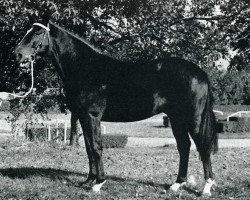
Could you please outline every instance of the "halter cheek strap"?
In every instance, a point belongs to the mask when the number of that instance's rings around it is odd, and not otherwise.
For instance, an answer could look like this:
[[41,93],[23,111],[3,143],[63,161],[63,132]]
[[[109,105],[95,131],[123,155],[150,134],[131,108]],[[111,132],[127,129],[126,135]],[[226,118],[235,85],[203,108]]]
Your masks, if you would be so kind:
[[40,23],[34,23],[33,26],[38,26],[46,30],[46,32],[44,34],[43,38],[40,43],[36,48],[33,54],[33,57],[35,57],[35,56],[43,44],[47,34],[48,36],[48,40],[50,44],[50,38],[49,34],[50,28],[49,27],[44,25]]

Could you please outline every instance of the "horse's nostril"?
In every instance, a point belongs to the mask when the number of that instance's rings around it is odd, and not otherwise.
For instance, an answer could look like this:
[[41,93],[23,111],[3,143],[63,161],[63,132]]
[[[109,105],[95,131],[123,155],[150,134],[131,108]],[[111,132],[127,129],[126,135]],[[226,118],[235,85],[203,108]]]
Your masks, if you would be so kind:
[[20,53],[18,53],[17,58],[17,59],[19,62],[22,58],[22,54]]

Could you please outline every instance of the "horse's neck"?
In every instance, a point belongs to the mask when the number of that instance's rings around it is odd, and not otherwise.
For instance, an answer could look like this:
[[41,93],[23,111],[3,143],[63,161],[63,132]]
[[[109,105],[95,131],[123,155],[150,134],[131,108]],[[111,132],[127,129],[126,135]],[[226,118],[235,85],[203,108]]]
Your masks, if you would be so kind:
[[81,41],[65,32],[52,25],[51,32],[51,52],[53,59],[54,62],[59,70],[61,75],[65,78],[69,78],[73,76],[79,72],[79,70],[85,70],[83,69],[90,60],[94,51]]
[[56,34],[51,36],[51,52],[54,57],[58,60],[59,64],[64,64],[60,62],[64,60],[72,60],[73,62],[74,57],[75,47],[71,37],[67,37],[67,34],[62,32],[63,31],[58,30]]
[[64,81],[64,84],[68,84],[69,87],[79,85],[79,81],[83,85],[91,84],[94,79],[96,85],[98,83],[104,84],[110,78],[111,74],[121,74],[121,71],[126,71],[126,64],[124,67],[123,63],[101,53],[86,42],[74,36],[66,31],[60,29],[53,25],[50,30],[51,38],[51,46],[54,63],[56,64],[58,70]]

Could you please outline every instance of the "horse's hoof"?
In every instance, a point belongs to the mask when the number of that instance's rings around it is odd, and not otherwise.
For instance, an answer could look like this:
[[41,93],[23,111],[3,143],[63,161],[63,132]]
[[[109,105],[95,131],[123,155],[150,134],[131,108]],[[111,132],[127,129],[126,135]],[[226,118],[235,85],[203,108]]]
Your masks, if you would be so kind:
[[177,192],[180,188],[186,184],[186,182],[182,182],[184,183],[174,183],[170,188],[170,190],[174,191],[172,192]]
[[84,182],[80,182],[79,185],[79,186],[90,187],[91,188],[96,180],[94,177],[94,179],[90,178],[87,178]]
[[202,196],[207,197],[211,197],[212,195],[210,191],[208,192],[204,192],[203,190],[202,195]]
[[214,180],[210,179],[209,178],[206,182],[205,186],[202,193],[203,196],[207,196],[210,197],[211,195],[211,190],[212,186],[215,186],[216,184]]
[[96,193],[100,193],[100,190],[102,186],[106,183],[106,180],[101,183],[97,184],[96,184],[92,187],[92,191]]

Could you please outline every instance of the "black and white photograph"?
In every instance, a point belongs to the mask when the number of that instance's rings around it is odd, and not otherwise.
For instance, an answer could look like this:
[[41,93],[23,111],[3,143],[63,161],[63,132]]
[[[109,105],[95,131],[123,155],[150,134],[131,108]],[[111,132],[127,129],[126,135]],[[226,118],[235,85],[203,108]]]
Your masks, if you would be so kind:
[[62,200],[66,199],[107,200],[134,200],[211,199],[250,200],[250,0],[244,0],[58,0],[0,0],[0,172],[0,200]]

